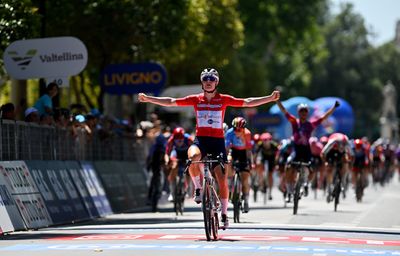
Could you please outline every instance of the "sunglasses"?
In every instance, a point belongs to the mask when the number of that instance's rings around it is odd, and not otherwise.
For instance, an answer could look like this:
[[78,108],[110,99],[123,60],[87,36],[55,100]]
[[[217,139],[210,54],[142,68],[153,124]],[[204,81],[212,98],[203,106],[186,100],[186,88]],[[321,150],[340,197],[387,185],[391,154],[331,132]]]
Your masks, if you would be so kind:
[[216,81],[217,81],[217,78],[213,76],[204,76],[202,79],[202,81],[205,81],[203,82],[208,81],[213,81],[211,82]]

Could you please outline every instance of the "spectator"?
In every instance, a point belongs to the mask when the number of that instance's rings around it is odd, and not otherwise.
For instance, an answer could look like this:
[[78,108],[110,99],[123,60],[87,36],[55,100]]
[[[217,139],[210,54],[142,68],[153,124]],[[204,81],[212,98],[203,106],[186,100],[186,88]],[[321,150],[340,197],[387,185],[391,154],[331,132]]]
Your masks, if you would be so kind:
[[25,122],[28,122],[35,123],[39,124],[40,120],[39,113],[37,109],[33,107],[29,107],[31,108],[26,109],[24,113],[25,117]]
[[11,120],[15,120],[15,108],[13,103],[7,103],[3,105],[2,105],[0,109],[1,111],[1,118],[4,119]]
[[58,85],[53,82],[48,85],[46,89],[48,91],[43,96],[38,99],[34,105],[35,108],[39,111],[39,115],[41,116],[45,114],[50,115],[54,114],[53,113],[53,109],[52,98],[56,96],[58,93]]
[[54,120],[52,115],[46,113],[41,115],[40,116],[40,125],[47,125],[51,126],[54,125]]
[[54,115],[53,115],[55,123],[55,125],[59,128],[67,128],[69,124],[70,120],[70,113],[68,109],[64,108],[58,108],[54,110]]

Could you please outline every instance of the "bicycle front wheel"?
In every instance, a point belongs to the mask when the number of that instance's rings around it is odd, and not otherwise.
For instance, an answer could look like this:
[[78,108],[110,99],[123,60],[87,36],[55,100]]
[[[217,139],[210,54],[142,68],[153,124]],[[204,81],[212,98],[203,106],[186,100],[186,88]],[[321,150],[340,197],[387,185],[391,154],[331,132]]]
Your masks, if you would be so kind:
[[211,211],[211,202],[210,198],[211,194],[211,190],[207,181],[205,179],[203,182],[203,189],[202,206],[204,225],[205,233],[206,235],[207,241],[211,241],[212,220]]
[[341,187],[340,181],[337,181],[336,185],[335,183],[334,194],[334,210],[336,213],[337,209],[337,205],[339,204],[340,195]]

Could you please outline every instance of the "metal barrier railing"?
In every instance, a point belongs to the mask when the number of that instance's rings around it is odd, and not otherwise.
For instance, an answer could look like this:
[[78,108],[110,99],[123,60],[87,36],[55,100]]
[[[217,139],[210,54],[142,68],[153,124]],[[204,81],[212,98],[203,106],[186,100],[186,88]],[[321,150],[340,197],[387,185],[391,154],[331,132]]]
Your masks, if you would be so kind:
[[116,160],[144,162],[149,148],[149,141],[145,139],[109,133],[108,136],[103,136],[97,131],[92,134],[88,134],[84,129],[77,129],[76,133],[73,135],[70,129],[60,128],[19,121],[5,120],[1,120],[0,129],[0,156],[2,161],[15,160]]

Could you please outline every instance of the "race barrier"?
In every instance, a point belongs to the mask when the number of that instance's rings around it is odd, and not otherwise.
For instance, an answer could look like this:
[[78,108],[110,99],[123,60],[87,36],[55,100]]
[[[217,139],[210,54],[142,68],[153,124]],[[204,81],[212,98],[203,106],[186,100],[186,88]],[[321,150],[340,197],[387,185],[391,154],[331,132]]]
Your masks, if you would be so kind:
[[147,190],[146,175],[141,164],[136,162],[120,161],[97,161],[93,162],[87,161],[51,161],[33,160],[31,161],[6,161],[0,162],[0,234],[20,230],[35,229],[55,225],[72,223],[105,216],[117,212],[123,212],[132,211],[145,206],[147,197]]
[[[13,199],[6,186],[4,182],[4,180],[1,175],[0,178],[0,234],[14,231],[13,219],[12,221],[11,217],[14,216],[18,216],[19,214],[18,209],[17,209]],[[22,217],[18,218],[17,219],[17,220],[21,220],[21,223],[19,223],[20,227],[18,228],[23,228]],[[18,222],[17,224],[14,220],[15,225],[18,226]]]
[[81,175],[85,183],[91,197],[95,205],[97,211],[100,216],[105,216],[113,213],[107,196],[100,179],[97,174],[99,170],[95,170],[93,164],[87,161],[80,161],[81,169]]
[[33,229],[48,226],[52,224],[52,222],[44,201],[24,161],[6,161],[4,162],[0,162],[0,166],[1,178],[0,185],[4,185],[10,194],[18,210],[17,212],[13,207],[7,207],[7,210],[13,210],[8,213],[14,227],[14,230],[29,229]]
[[147,191],[146,176],[143,170],[143,165],[136,162],[120,161],[94,161],[94,166],[101,179],[114,212],[118,213],[132,211],[145,206],[147,197]]
[[71,223],[77,221],[86,220],[90,218],[88,212],[85,207],[80,195],[74,185],[71,177],[66,167],[62,161],[26,161],[33,177],[44,199],[52,220],[54,224],[60,224]]

